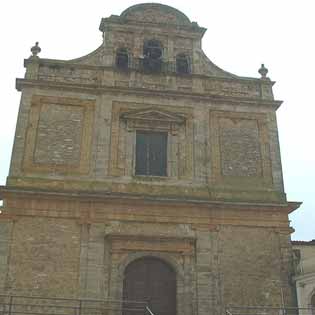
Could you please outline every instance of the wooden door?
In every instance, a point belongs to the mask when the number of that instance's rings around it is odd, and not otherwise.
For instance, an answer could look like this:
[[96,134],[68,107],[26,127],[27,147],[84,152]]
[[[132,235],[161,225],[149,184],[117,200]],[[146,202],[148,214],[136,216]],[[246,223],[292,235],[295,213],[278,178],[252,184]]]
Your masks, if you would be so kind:
[[[159,259],[147,257],[135,261],[128,265],[125,271],[123,293],[123,299],[129,301],[143,301],[147,302],[154,315],[176,315],[176,274],[168,265]],[[144,315],[143,311],[133,311],[124,309],[123,315]],[[135,304],[131,302],[124,304],[130,308],[134,308]]]

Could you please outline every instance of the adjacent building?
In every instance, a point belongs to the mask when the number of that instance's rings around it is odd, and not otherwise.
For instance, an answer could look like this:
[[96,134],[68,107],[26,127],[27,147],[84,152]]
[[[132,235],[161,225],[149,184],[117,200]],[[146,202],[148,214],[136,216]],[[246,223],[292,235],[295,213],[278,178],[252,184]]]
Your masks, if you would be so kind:
[[[310,241],[292,241],[293,246],[295,261],[296,270],[294,279],[296,283],[297,295],[297,299],[299,308],[312,308],[312,314],[315,314],[315,240]],[[307,310],[302,310],[301,313],[307,313]]]

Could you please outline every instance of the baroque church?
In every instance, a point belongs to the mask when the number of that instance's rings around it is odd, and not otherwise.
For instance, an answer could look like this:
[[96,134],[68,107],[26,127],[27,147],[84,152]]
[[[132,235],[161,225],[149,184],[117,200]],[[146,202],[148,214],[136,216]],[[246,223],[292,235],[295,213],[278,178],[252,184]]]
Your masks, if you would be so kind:
[[235,314],[238,307],[261,306],[281,307],[296,306],[296,297],[293,280],[293,253],[290,236],[293,230],[289,225],[288,214],[300,206],[298,202],[288,202],[284,191],[276,117],[276,111],[282,103],[273,97],[273,85],[263,64],[259,70],[259,78],[242,77],[223,70],[211,62],[202,50],[201,42],[206,29],[191,21],[184,13],[165,5],[150,3],[131,6],[120,14],[101,19],[99,28],[104,37],[101,46],[86,56],[71,60],[42,59],[38,42],[31,50],[33,55],[24,61],[26,77],[17,79],[15,88],[22,93],[10,169],[6,185],[0,188],[3,205],[0,221],[0,302],[13,308],[13,298],[63,299],[67,301],[80,301],[80,310],[85,301],[102,301],[102,312],[96,314],[206,315]]

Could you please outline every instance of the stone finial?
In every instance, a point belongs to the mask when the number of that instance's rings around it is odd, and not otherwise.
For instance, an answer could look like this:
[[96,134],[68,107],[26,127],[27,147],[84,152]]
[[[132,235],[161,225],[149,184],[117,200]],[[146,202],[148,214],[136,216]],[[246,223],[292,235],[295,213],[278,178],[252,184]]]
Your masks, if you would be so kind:
[[261,64],[261,66],[259,70],[258,71],[261,75],[261,79],[266,79],[267,77],[268,69],[263,65],[265,64]]
[[41,52],[41,48],[37,45],[40,43],[36,42],[35,44],[36,45],[31,48],[32,56],[30,57],[37,57],[37,55]]

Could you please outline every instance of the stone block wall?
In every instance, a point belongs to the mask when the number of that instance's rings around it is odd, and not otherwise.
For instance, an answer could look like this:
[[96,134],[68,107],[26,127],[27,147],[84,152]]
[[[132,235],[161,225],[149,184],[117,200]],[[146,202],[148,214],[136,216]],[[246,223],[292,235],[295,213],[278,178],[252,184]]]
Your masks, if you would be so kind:
[[[241,103],[235,105],[207,100],[196,100],[189,98],[145,95],[141,97],[130,93],[123,95],[115,93],[107,93],[96,95],[92,93],[62,92],[51,90],[24,89],[8,182],[9,186],[37,187],[60,189],[98,190],[174,196],[184,195],[197,198],[209,199],[267,201],[284,201],[282,174],[274,110]],[[150,178],[150,183],[143,178],[134,177],[135,159],[135,134],[137,129],[154,131],[161,130],[168,132],[168,155],[167,176],[163,178]],[[152,117],[146,116],[140,117],[145,124],[135,123],[136,116],[127,121],[124,114],[141,111],[153,110]],[[156,117],[171,114],[176,121],[176,116],[184,121],[179,123],[168,121],[158,124],[152,122]]]
[[12,235],[12,225],[13,225],[11,220],[10,220],[5,219],[0,221],[0,290],[2,293],[6,291],[5,287],[6,279],[8,272],[8,260],[10,252],[10,243]]
[[[288,267],[291,262],[284,260],[283,253],[284,247],[282,243],[288,237],[276,231],[265,229],[253,229],[246,227],[223,227],[220,236],[221,249],[220,262],[220,269],[222,273],[222,283],[225,301],[230,305],[238,306],[259,305],[282,305],[282,294],[284,294],[285,299],[284,304],[294,306],[294,290],[291,286]],[[290,244],[286,243],[286,249],[288,249]]]
[[12,230],[12,238],[7,244],[10,249],[10,253],[5,283],[5,293],[15,295],[27,295],[57,297],[73,297],[77,295],[79,280],[79,262],[81,237],[80,234],[80,226],[68,219],[46,218],[41,217],[35,218],[20,217],[13,223]]
[[177,279],[177,309],[180,314],[223,314],[226,307],[233,305],[266,305],[278,307],[282,303],[281,294],[285,296],[285,306],[294,305],[295,300],[290,281],[292,257],[286,215],[278,211],[266,209],[262,211],[246,209],[238,210],[225,206],[219,209],[215,207],[181,204],[169,205],[157,202],[100,200],[100,201],[68,199],[57,195],[39,199],[35,197],[24,197],[18,201],[14,198],[7,200],[8,223],[2,222],[0,226],[3,235],[1,257],[7,267],[3,270],[2,293],[57,297],[106,299],[122,299],[124,269],[135,259],[148,256],[160,258],[167,263],[175,270]]

